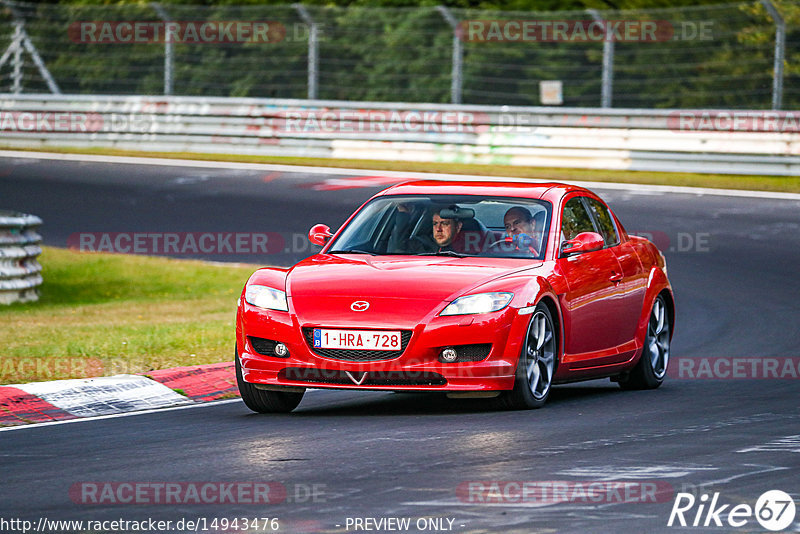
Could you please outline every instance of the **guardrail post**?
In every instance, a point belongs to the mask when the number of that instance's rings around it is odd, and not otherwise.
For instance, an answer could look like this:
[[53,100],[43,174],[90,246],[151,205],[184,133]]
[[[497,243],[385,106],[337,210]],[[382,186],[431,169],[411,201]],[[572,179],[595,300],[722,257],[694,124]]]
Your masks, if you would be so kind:
[[[612,107],[613,86],[614,51],[615,51],[614,41],[606,33],[603,44],[602,70],[601,89],[601,107],[608,108]],[[596,9],[588,9],[587,11],[592,17],[594,21],[600,23],[603,27],[605,33],[605,22]]]
[[762,5],[764,6],[775,23],[776,28],[774,62],[773,74],[772,107],[773,110],[780,110],[782,106],[783,80],[784,61],[785,53],[785,41],[786,35],[785,26],[785,22],[783,18],[774,6],[769,0],[761,0]]
[[305,23],[309,25],[308,50],[308,99],[314,100],[318,98],[318,25],[311,16],[307,9],[302,4],[294,4],[291,6],[296,9]]
[[462,104],[462,77],[463,47],[462,42],[458,32],[459,21],[455,18],[447,7],[441,5],[436,7],[437,11],[441,14],[453,30],[452,47],[451,89],[451,104]]
[[13,68],[12,75],[12,84],[11,93],[18,94],[22,92],[22,72],[23,62],[22,53],[23,49],[22,44],[22,27],[21,23],[15,23],[15,30],[12,38],[13,54],[12,64]]
[[[168,96],[172,94],[173,90],[173,63],[174,55],[173,44],[171,40],[166,38],[166,32],[164,32],[165,37],[164,66],[164,95]],[[160,4],[153,2],[151,6],[161,18],[163,22],[167,23],[171,22],[171,18],[166,11]]]
[[43,221],[38,217],[11,211],[0,210],[0,304],[10,304],[16,302],[28,302],[38,300],[38,286],[42,284],[41,267],[36,258],[42,251],[40,245],[42,238],[36,231]]

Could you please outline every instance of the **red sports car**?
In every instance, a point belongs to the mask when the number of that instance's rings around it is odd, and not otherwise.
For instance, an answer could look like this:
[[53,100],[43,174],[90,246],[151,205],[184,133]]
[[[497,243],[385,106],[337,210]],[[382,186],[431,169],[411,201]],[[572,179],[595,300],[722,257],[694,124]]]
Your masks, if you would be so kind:
[[239,390],[246,405],[256,412],[289,412],[299,404],[306,388],[444,392],[453,397],[493,397],[502,408],[536,408],[544,405],[553,384],[608,377],[629,389],[657,388],[665,378],[676,310],[663,254],[648,240],[628,234],[600,197],[583,188],[561,184],[417,181],[393,186],[372,197],[334,234],[322,223],[311,228],[309,239],[324,249],[290,268],[261,268],[245,284],[238,304],[235,360]]

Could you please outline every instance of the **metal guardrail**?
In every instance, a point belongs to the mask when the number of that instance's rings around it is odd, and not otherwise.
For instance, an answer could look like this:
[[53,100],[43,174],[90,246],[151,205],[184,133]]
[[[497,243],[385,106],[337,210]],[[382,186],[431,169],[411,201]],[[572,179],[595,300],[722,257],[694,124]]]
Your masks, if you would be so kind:
[[0,210],[0,304],[10,304],[16,302],[26,302],[38,300],[38,288],[43,280],[41,273],[42,268],[36,258],[41,254],[42,250],[39,245],[43,238],[36,232],[42,221],[39,217],[6,210]]
[[800,115],[792,112],[668,110],[488,106],[235,98],[165,97],[69,95],[0,95],[0,145],[19,147],[104,147],[145,151],[243,154],[254,155],[447,162],[622,170],[702,172],[731,174],[800,175]]

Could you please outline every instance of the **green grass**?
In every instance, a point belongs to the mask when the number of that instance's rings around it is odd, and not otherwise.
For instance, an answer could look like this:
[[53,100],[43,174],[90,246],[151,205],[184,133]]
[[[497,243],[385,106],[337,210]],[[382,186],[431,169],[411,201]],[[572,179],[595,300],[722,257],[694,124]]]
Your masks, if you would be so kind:
[[20,150],[103,155],[189,159],[209,161],[222,161],[332,167],[415,172],[430,172],[544,179],[558,181],[586,181],[667,185],[800,193],[800,177],[780,177],[772,176],[626,171],[522,167],[506,165],[487,165],[441,162],[433,163],[353,159],[349,160],[334,159],[212,154],[201,154],[182,152],[144,152],[99,148],[59,148],[25,149],[5,147],[9,150]]
[[0,306],[0,384],[141,372],[170,367],[231,361],[234,343],[236,301],[245,282],[257,266],[241,265],[216,265],[195,261],[151,257],[79,252],[43,246],[44,251],[39,260],[44,268],[40,302]]

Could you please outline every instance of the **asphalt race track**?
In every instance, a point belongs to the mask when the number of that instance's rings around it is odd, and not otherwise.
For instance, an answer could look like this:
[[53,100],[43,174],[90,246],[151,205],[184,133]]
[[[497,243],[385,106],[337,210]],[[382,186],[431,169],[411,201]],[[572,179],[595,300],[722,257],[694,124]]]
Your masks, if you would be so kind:
[[[728,524],[730,508],[743,503],[752,507],[765,490],[783,490],[800,503],[800,377],[729,379],[719,365],[711,378],[669,378],[660,390],[627,393],[605,380],[556,387],[545,409],[522,412],[492,412],[484,403],[413,394],[311,391],[292,415],[254,415],[238,400],[206,406],[0,432],[0,518],[79,520],[204,520],[209,532],[213,518],[278,518],[281,532],[390,532],[389,518],[409,519],[408,532],[764,532],[752,515],[738,528]],[[378,179],[303,173],[69,162],[0,158],[0,206],[40,215],[46,244],[64,247],[85,232],[267,232],[283,245],[269,254],[230,253],[181,256],[214,260],[287,265],[313,251],[303,237],[313,223],[323,222],[335,228],[362,202],[383,187]],[[800,201],[634,191],[596,188],[632,233],[648,233],[665,252],[679,310],[671,363],[720,362],[759,370],[763,358],[792,362],[798,375],[800,228]],[[273,483],[277,502],[266,504],[141,504],[92,504],[81,502],[81,483]],[[684,513],[689,527],[667,526],[678,491],[698,496],[695,505]],[[608,492],[594,501],[580,491],[592,484],[609,486],[630,481],[633,494]],[[522,488],[561,488],[564,499],[517,491]],[[716,506],[729,505],[720,515],[721,528],[705,513],[717,492]],[[800,511],[785,531],[800,532]],[[270,532],[260,524],[249,532]]]

